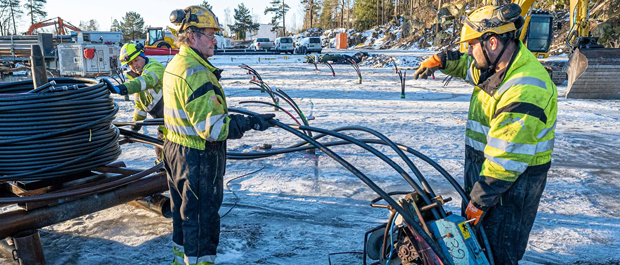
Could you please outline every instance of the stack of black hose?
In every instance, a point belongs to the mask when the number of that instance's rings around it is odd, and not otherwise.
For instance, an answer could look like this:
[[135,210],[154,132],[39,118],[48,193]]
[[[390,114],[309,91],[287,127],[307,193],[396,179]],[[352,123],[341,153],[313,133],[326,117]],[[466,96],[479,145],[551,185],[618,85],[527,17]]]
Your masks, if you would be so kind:
[[26,181],[73,176],[85,172],[94,167],[101,166],[115,161],[121,153],[118,143],[119,131],[112,123],[119,108],[109,96],[109,91],[105,84],[92,79],[56,78],[47,83],[34,89],[32,81],[26,81],[0,84],[0,181]]

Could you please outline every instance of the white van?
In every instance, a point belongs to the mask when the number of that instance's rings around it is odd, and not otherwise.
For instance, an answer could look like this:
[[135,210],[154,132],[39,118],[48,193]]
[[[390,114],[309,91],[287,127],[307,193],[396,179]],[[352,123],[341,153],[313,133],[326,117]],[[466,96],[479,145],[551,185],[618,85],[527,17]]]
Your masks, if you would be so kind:
[[274,42],[274,44],[276,51],[281,52],[287,53],[289,52],[292,54],[294,52],[294,48],[293,39],[290,37],[278,37]]
[[300,40],[299,43],[295,49],[295,53],[300,54],[306,54],[314,52],[319,53],[322,51],[321,40],[319,37],[307,37]]

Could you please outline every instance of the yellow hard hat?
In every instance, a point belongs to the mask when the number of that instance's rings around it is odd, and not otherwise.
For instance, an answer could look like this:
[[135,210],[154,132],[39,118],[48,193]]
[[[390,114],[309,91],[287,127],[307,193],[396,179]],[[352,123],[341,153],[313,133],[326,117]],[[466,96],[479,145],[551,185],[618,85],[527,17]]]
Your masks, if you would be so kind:
[[488,33],[501,34],[507,33],[513,31],[517,31],[517,27],[515,23],[520,18],[521,8],[515,4],[510,4],[500,7],[491,5],[489,6],[482,7],[472,12],[463,22],[463,26],[461,32],[461,36],[460,40],[457,44],[463,43],[475,39],[477,39]]
[[184,9],[177,9],[172,11],[170,15],[170,22],[178,26],[179,26],[178,31],[182,32],[189,27],[194,26],[198,28],[212,28],[216,31],[221,31],[220,25],[218,19],[211,10],[200,6],[190,6]]
[[143,52],[142,48],[144,48],[140,45],[137,45],[129,43],[123,45],[121,49],[119,58],[122,65],[125,65],[136,58],[137,57]]

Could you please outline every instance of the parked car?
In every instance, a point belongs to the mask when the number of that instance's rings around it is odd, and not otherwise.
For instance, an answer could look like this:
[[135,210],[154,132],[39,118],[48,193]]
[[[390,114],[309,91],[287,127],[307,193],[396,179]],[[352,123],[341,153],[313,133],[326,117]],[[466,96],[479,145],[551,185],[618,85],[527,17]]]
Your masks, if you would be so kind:
[[293,39],[290,37],[278,37],[274,42],[274,44],[276,51],[281,52],[287,53],[288,52],[293,53],[294,51],[294,46]]
[[273,42],[267,38],[257,38],[250,44],[249,49],[254,50],[269,50],[274,48],[274,42]]
[[295,48],[295,53],[302,54],[306,54],[314,52],[321,53],[322,49],[321,43],[321,39],[318,37],[307,37],[301,39],[298,44]]

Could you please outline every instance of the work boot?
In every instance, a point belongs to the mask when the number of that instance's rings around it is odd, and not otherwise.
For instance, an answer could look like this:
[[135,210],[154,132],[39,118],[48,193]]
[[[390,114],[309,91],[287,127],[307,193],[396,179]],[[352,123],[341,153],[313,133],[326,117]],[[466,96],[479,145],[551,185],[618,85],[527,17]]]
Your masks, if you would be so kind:
[[185,255],[183,246],[178,245],[174,243],[173,242],[173,247],[174,259],[171,265],[185,265],[184,257]]

